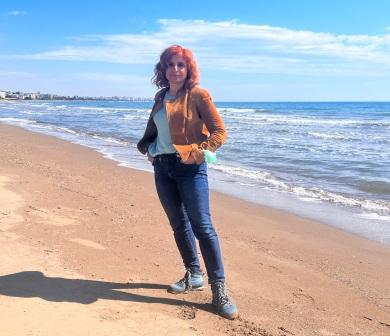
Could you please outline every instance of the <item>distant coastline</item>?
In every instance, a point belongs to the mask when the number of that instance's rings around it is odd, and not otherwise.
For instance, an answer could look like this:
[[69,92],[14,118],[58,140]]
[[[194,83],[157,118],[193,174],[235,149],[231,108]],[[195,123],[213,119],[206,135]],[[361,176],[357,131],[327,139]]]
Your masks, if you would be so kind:
[[46,93],[35,92],[33,93],[29,92],[13,91],[4,91],[0,90],[0,100],[11,100],[9,101],[18,100],[68,100],[96,101],[100,100],[107,101],[123,101],[142,102],[146,102],[153,101],[153,98],[149,97],[139,97],[117,96],[101,96],[97,97],[89,96],[81,96],[75,95],[71,96],[61,95]]

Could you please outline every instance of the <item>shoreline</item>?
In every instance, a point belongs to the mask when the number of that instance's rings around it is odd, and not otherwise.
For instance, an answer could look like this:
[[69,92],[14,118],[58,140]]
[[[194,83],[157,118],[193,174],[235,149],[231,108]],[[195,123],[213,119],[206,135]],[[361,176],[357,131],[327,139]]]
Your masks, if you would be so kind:
[[[349,233],[390,246],[390,232],[386,225],[389,216],[382,217],[373,213],[360,212],[359,208],[349,208],[339,204],[320,200],[303,198],[296,194],[278,190],[274,190],[263,187],[251,189],[251,187],[241,185],[239,180],[230,181],[215,167],[211,167],[209,174],[210,189],[245,201],[297,215]],[[91,149],[116,163],[120,166],[152,173],[152,169],[144,159],[139,154],[136,148],[124,146],[119,142],[119,147],[111,148],[112,140],[96,137],[76,136],[73,131],[62,128],[35,129],[35,124],[17,125],[3,124],[13,127],[19,127],[31,132],[55,137],[77,145],[81,145]],[[131,163],[128,162],[131,157]]]
[[[0,124],[0,154],[2,158],[0,174],[5,180],[2,192],[14,193],[15,197],[14,205],[7,204],[0,215],[3,238],[1,251],[7,261],[0,269],[0,294],[4,300],[0,305],[0,312],[11,306],[14,313],[28,301],[32,311],[40,306],[49,309],[56,297],[45,296],[44,290],[27,298],[15,289],[4,291],[4,275],[17,274],[16,287],[23,272],[23,281],[32,280],[24,275],[26,270],[43,273],[46,278],[53,274],[63,279],[67,290],[71,290],[66,280],[70,277],[91,281],[132,284],[125,290],[117,290],[130,296],[102,298],[95,303],[77,305],[79,298],[65,295],[65,303],[75,301],[69,309],[82,309],[83,316],[88,315],[88,323],[93,330],[102,324],[121,330],[125,325],[137,335],[137,328],[144,327],[138,334],[150,335],[166,326],[173,334],[198,335],[240,335],[250,331],[255,335],[280,335],[293,333],[297,335],[386,335],[390,329],[390,290],[386,284],[390,283],[390,250],[388,246],[354,235],[318,222],[212,191],[211,202],[213,216],[221,241],[228,279],[228,285],[240,309],[241,319],[233,322],[226,321],[209,312],[210,290],[173,297],[165,292],[166,284],[180,277],[183,269],[167,222],[158,201],[151,173],[122,167],[89,148],[46,135],[31,132],[17,127]],[[40,335],[46,335],[45,326],[53,326],[50,321],[45,320],[45,325],[31,327]],[[6,331],[14,328],[3,313],[2,321]],[[94,318],[91,311],[105,317],[102,322]],[[14,221],[6,226],[5,219],[15,214]],[[22,314],[16,318],[25,323],[28,316]],[[28,256],[36,262],[28,261],[26,254],[28,250],[35,250]],[[64,336],[71,326],[62,325]],[[56,302],[60,311],[67,305]],[[80,286],[92,286],[90,282],[81,282]],[[58,290],[62,290],[52,280],[51,285]],[[20,326],[18,335],[22,335],[23,322]],[[45,319],[36,312],[37,319]]]

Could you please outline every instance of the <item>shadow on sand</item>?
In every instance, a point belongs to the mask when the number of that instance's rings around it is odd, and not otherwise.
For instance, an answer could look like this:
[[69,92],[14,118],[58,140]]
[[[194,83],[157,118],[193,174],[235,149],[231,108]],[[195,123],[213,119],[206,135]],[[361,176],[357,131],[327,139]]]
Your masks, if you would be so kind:
[[120,290],[137,289],[158,289],[166,291],[166,285],[146,283],[118,283],[93,280],[75,279],[71,279],[56,277],[47,277],[42,272],[36,271],[26,271],[7,275],[0,276],[0,295],[25,298],[38,297],[48,301],[59,302],[73,302],[83,304],[91,304],[99,299],[125,301],[147,303],[156,303],[180,306],[189,305],[202,310],[211,311],[210,305],[175,299],[135,294],[122,291]]

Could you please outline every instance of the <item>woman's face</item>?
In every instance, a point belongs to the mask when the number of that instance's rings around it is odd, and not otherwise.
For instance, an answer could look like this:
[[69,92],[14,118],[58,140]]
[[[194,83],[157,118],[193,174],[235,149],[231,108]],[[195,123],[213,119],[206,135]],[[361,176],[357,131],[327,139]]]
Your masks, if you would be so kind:
[[169,60],[168,65],[166,72],[166,77],[170,84],[170,86],[174,85],[176,86],[180,86],[184,85],[184,83],[187,77],[187,65],[184,58],[180,55],[175,55]]

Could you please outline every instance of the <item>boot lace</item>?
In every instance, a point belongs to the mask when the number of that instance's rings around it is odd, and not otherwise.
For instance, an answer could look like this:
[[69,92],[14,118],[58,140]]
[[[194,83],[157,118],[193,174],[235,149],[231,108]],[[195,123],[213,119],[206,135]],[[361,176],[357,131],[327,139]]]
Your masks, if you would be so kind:
[[216,296],[216,300],[217,304],[221,306],[228,305],[232,304],[225,287],[223,283],[217,283],[216,285],[215,283],[214,295]]
[[189,269],[187,269],[185,274],[183,278],[179,280],[177,284],[184,284],[185,288],[185,292],[190,291],[192,288],[191,277],[191,273]]

